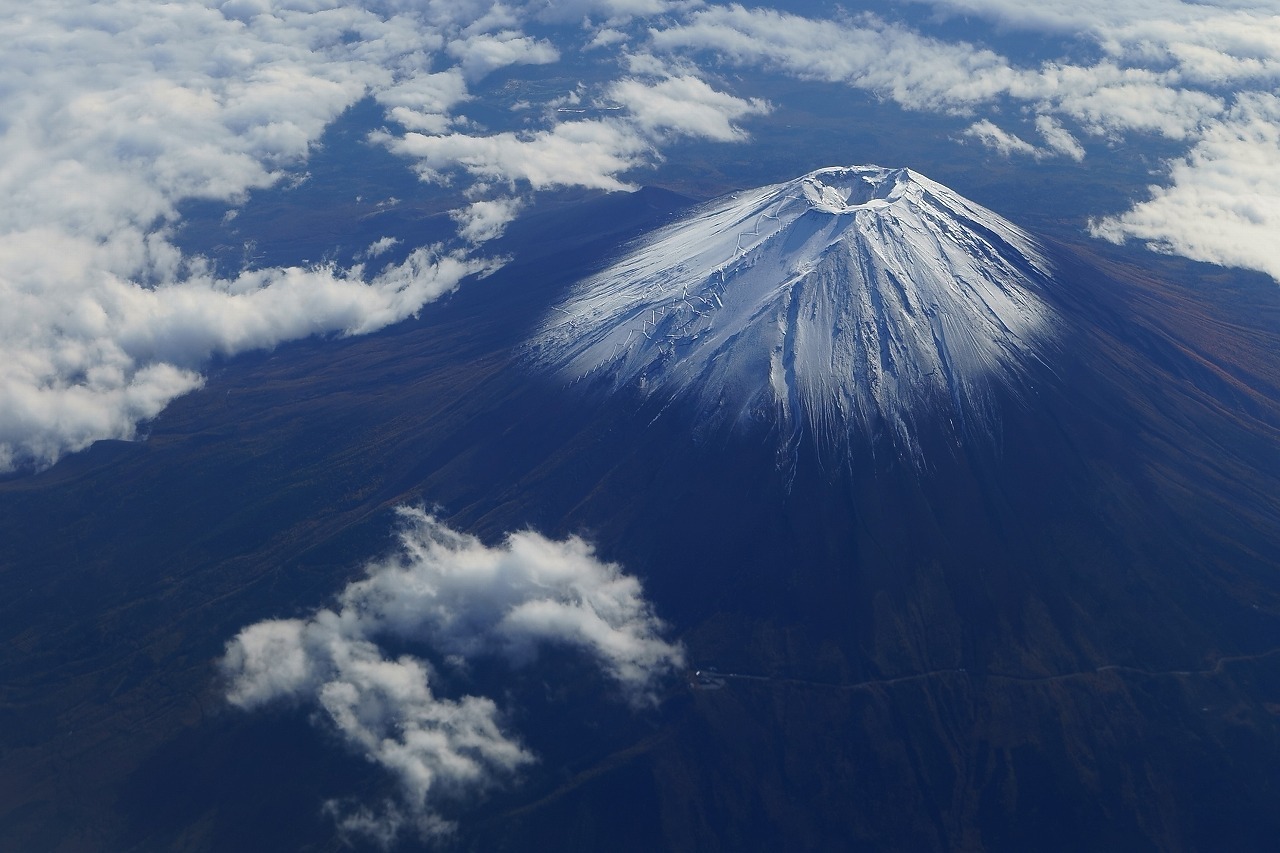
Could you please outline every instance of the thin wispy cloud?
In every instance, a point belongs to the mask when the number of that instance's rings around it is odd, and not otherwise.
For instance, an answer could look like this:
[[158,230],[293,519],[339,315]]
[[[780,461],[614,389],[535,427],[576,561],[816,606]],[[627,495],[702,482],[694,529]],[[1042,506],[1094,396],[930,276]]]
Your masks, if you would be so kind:
[[1005,130],[988,119],[977,121],[964,130],[961,137],[975,141],[1007,157],[1024,156],[1039,160],[1064,157],[1077,161],[1083,160],[1087,153],[1076,137],[1050,116],[1038,116],[1033,124],[1043,145],[1036,145],[1011,132]]
[[1042,153],[1040,149],[1015,134],[1005,131],[989,120],[983,119],[973,124],[963,132],[963,136],[978,142],[1005,156],[1020,155],[1038,157]]
[[1087,152],[1078,139],[1057,120],[1050,116],[1041,115],[1036,118],[1035,123],[1036,128],[1044,143],[1045,148],[1049,151],[1076,161],[1084,160]]

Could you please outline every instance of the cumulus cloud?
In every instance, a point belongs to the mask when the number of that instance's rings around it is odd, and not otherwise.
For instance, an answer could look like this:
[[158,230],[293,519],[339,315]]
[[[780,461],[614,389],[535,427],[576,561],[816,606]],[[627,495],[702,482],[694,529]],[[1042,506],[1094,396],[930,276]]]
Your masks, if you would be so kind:
[[713,51],[717,56],[739,64],[764,65],[807,79],[846,83],[885,94],[900,103],[920,109],[952,109],[987,100],[1008,89],[1015,75],[1006,60],[998,54],[966,44],[948,44],[868,15],[855,24],[808,18],[767,9],[749,9],[735,5],[709,7],[670,27],[656,28],[650,33],[654,47],[663,51]]
[[462,71],[456,68],[436,73],[414,72],[375,93],[375,99],[388,110],[388,116],[409,130],[438,133],[446,132],[452,122],[451,113],[456,106],[470,99]]
[[1204,261],[1261,270],[1280,281],[1280,259],[1276,235],[1280,233],[1280,97],[1255,94],[1244,97],[1222,121],[1212,124],[1186,157],[1175,161],[1169,171],[1169,185],[1150,187],[1151,197],[1122,214],[1092,222],[1093,234],[1118,243],[1131,238],[1146,241],[1152,248]]
[[342,825],[390,839],[405,823],[430,836],[449,829],[437,811],[442,802],[475,792],[507,778],[534,758],[507,729],[495,701],[484,696],[441,697],[430,687],[436,675],[427,661],[407,653],[392,657],[379,646],[379,640],[424,644],[459,668],[480,656],[500,657],[513,665],[528,665],[545,645],[573,647],[592,658],[632,702],[651,701],[656,681],[684,662],[682,649],[662,639],[664,628],[643,596],[641,584],[615,564],[601,562],[581,538],[553,541],[529,531],[512,534],[496,547],[451,529],[420,509],[401,509],[400,549],[389,558],[369,564],[363,578],[346,587],[334,607],[318,610],[307,618],[272,620],[246,627],[228,645],[221,664],[228,681],[228,701],[246,710],[285,701],[315,708],[349,746],[396,779],[401,797],[379,807],[334,805]]
[[[1131,79],[1148,74],[1145,86],[1113,88],[1090,99],[1076,98],[1068,112],[1090,129],[1154,128],[1173,138],[1185,138],[1192,144],[1186,154],[1167,162],[1167,183],[1149,188],[1149,196],[1126,212],[1092,221],[1092,234],[1112,241],[1141,240],[1153,249],[1209,262],[1258,270],[1280,280],[1280,246],[1274,237],[1280,224],[1280,117],[1274,92],[1280,80],[1280,16],[1275,3],[1255,0],[1216,4],[1161,0],[1121,3],[1092,0],[1066,5],[1017,3],[1010,0],[926,0],[940,10],[984,16],[1003,25],[1084,35],[1102,51],[1115,75],[1123,64]],[[1042,131],[1047,145],[1073,157],[1084,152],[1052,128]]]
[[677,11],[700,5],[703,0],[535,0],[529,4],[532,12],[538,20],[555,23],[574,23],[585,20],[602,20],[610,25],[617,26],[625,23],[636,17],[648,17]]
[[549,129],[528,133],[506,132],[485,136],[454,133],[436,136],[410,132],[399,138],[378,135],[393,151],[413,159],[419,175],[426,180],[443,181],[450,170],[460,168],[479,179],[509,183],[524,181],[536,190],[565,186],[578,186],[608,190],[625,190],[633,187],[617,176],[641,163],[651,150],[650,143],[631,128],[614,121],[590,119],[560,123]]
[[1112,58],[1141,66],[1174,68],[1185,81],[1206,85],[1255,84],[1280,79],[1280,21],[1275,4],[1268,0],[1221,3],[1196,3],[1183,0],[1143,0],[1122,3],[1094,0],[1068,4],[1032,4],[1006,0],[915,0],[941,11],[987,18],[1002,25],[1079,36],[1085,34]]
[[299,701],[316,707],[352,749],[393,775],[402,794],[403,804],[393,801],[376,808],[335,803],[331,806],[342,827],[392,839],[407,822],[428,837],[448,831],[450,825],[429,808],[441,798],[456,797],[486,788],[533,760],[532,755],[502,729],[498,706],[486,697],[468,696],[453,700],[436,696],[430,686],[430,665],[407,654],[390,660],[373,642],[351,634],[338,615],[326,610],[307,621],[287,620],[260,623],[243,630],[229,646],[222,665],[235,680],[228,698],[239,707],[251,709],[273,701]]
[[0,313],[0,346],[6,356],[0,364],[0,469],[26,463],[51,464],[62,454],[104,437],[132,438],[138,423],[156,416],[170,400],[201,385],[198,369],[212,354],[228,355],[318,333],[362,334],[410,316],[424,304],[457,287],[464,277],[489,271],[492,264],[433,249],[418,249],[405,261],[365,280],[362,269],[296,268],[248,271],[231,280],[197,273],[159,287],[149,287],[86,267],[81,258],[95,251],[61,234],[25,232],[0,236],[0,268],[9,270],[33,260],[30,240],[43,240],[50,253],[62,249],[64,263],[55,267],[48,260],[19,279],[0,280],[5,311]]
[[498,198],[477,201],[453,213],[453,217],[459,226],[459,236],[473,245],[477,245],[495,239],[504,233],[506,226],[515,219],[523,203],[517,198]]
[[628,35],[623,31],[614,28],[604,27],[595,32],[591,39],[584,45],[584,49],[591,50],[589,49],[603,48],[626,43],[628,40]]
[[1040,113],[1058,112],[1085,124],[1092,132],[1107,133],[1138,130],[1182,139],[1206,118],[1221,111],[1222,100],[1206,93],[1178,86],[1175,74],[1151,69],[1124,67],[1110,61],[1087,66],[1048,62],[1034,68],[1019,68],[1005,56],[966,42],[947,42],[868,14],[850,21],[818,20],[766,9],[749,9],[736,5],[699,10],[682,23],[652,30],[653,46],[664,51],[713,51],[720,57],[740,64],[763,65],[806,79],[845,83],[875,93],[911,109],[967,114],[1005,99],[1033,104]]
[[526,64],[536,65],[553,63],[559,59],[559,52],[549,42],[528,37],[517,31],[505,31],[497,33],[475,33],[452,41],[447,46],[448,53],[459,61],[461,70],[467,79],[473,81],[480,79],[497,69],[513,65]]
[[613,84],[608,91],[608,96],[626,106],[637,125],[647,131],[670,131],[717,141],[731,142],[746,139],[746,134],[733,123],[747,116],[764,114],[769,111],[769,105],[761,99],[745,100],[717,90],[698,77],[686,74],[668,77],[652,84],[633,79],[626,79]]
[[355,5],[226,3],[221,9],[187,1],[160,5],[124,0],[91,4],[56,0],[0,21],[5,50],[0,57],[0,188],[7,200],[0,215],[0,469],[46,464],[99,438],[129,438],[175,396],[199,386],[201,363],[213,353],[231,354],[317,333],[358,334],[404,318],[489,264],[436,248],[416,251],[403,265],[376,274],[327,268],[255,270],[230,278],[216,277],[171,242],[181,201],[198,198],[236,203],[295,174],[327,125],[371,91],[438,110],[462,97],[445,79],[420,75],[423,55],[443,43],[440,34],[423,19],[383,14]]
[[[982,16],[999,24],[1064,34],[1098,53],[1096,62],[1069,62],[1052,56],[1023,65],[978,44],[932,36],[871,14],[826,21],[741,5],[707,6],[651,29],[651,48],[675,57],[700,56],[745,67],[765,67],[799,78],[841,83],[877,94],[904,107],[973,117],[963,135],[1003,154],[1083,160],[1087,152],[1078,135],[1101,137],[1112,145],[1139,134],[1186,142],[1189,153],[1168,162],[1169,185],[1151,188],[1151,197],[1126,213],[1099,220],[1092,225],[1094,234],[1117,241],[1136,237],[1161,250],[1278,274],[1280,250],[1269,236],[1280,201],[1280,158],[1275,158],[1276,119],[1269,105],[1280,77],[1280,18],[1273,3],[1247,0],[1224,5],[1155,0],[1120,4],[1094,0],[1063,6],[995,0],[917,0],[942,12]],[[992,117],[1012,103],[1034,118],[1039,145],[996,124]]]

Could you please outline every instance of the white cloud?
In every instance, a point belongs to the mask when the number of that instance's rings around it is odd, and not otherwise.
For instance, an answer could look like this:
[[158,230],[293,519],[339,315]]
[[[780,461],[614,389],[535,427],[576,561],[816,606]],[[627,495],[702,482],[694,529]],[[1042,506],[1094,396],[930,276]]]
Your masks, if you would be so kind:
[[459,225],[459,236],[471,244],[476,245],[495,239],[504,233],[506,226],[515,219],[522,206],[522,202],[516,198],[499,198],[488,200],[480,200],[454,212],[453,217]]
[[[919,0],[943,11],[982,15],[1001,24],[1069,35],[1101,52],[1098,62],[1079,64],[1048,58],[1027,67],[975,44],[931,37],[870,15],[830,22],[738,5],[707,7],[651,30],[652,47],[673,56],[704,55],[740,66],[772,68],[799,78],[838,82],[875,93],[907,108],[976,116],[963,135],[1007,155],[1083,159],[1086,151],[1076,133],[1102,137],[1113,145],[1146,133],[1189,144],[1187,155],[1168,162],[1170,185],[1151,188],[1152,197],[1125,213],[1095,222],[1093,233],[1114,240],[1141,238],[1157,248],[1194,258],[1262,270],[1280,279],[1280,244],[1273,239],[1280,189],[1272,163],[1277,162],[1275,140],[1280,121],[1270,106],[1280,75],[1280,12],[1273,2],[1234,2],[1228,5],[1152,0],[1121,4],[1091,0],[1069,6],[1021,3],[1010,0]],[[1042,147],[997,126],[989,116],[1011,103],[1034,115]]]
[[471,81],[475,81],[500,68],[520,64],[540,65],[556,62],[559,58],[559,52],[548,42],[531,38],[517,31],[506,31],[497,33],[478,33],[454,40],[447,45],[447,52],[459,61],[464,76]]
[[627,43],[629,36],[621,30],[605,27],[594,33],[592,37],[584,46],[584,50],[607,47]]
[[650,85],[632,78],[619,81],[609,88],[608,96],[626,106],[639,126],[647,131],[673,131],[686,135],[724,142],[742,141],[747,135],[733,123],[747,116],[765,114],[770,110],[767,102],[759,99],[745,100],[717,90],[698,77],[687,75],[666,77]]
[[[572,186],[615,191],[635,188],[621,177],[626,172],[659,159],[659,144],[669,135],[689,136],[725,142],[742,141],[747,135],[733,122],[769,111],[768,103],[758,99],[746,100],[717,90],[692,74],[670,75],[658,73],[652,83],[630,78],[609,85],[606,96],[627,106],[627,114],[558,122],[543,130],[476,135],[457,132],[436,135],[412,132],[397,136],[382,131],[372,137],[400,155],[413,159],[419,175],[425,180],[446,183],[459,168],[478,181],[512,184],[525,181],[534,190]],[[575,90],[567,98],[549,100],[548,104],[582,104],[582,95]],[[671,67],[654,61],[653,68],[666,70]],[[470,221],[464,212],[459,221]]]
[[362,255],[366,258],[373,258],[381,256],[401,242],[399,239],[389,236],[384,236],[368,246]]
[[[392,124],[377,136],[430,180],[492,184],[497,197],[463,186],[469,204],[455,213],[461,240],[475,246],[498,234],[514,211],[515,185],[630,190],[633,170],[661,162],[663,146],[678,135],[735,143],[770,105],[750,96],[751,74],[735,78],[733,92],[714,89],[695,59],[853,86],[909,108],[966,116],[967,136],[1008,154],[1081,159],[1091,136],[1117,145],[1147,133],[1185,142],[1186,154],[1168,163],[1169,182],[1128,212],[1098,222],[1098,234],[1147,240],[1169,250],[1273,272],[1277,265],[1259,228],[1280,196],[1264,163],[1274,118],[1261,105],[1280,83],[1280,15],[1273,1],[1243,0],[1214,5],[1164,0],[1035,5],[1009,0],[930,0],[933,9],[1061,35],[1072,60],[1049,56],[1019,63],[978,44],[933,37],[870,14],[824,21],[757,8],[659,0],[581,0],[509,5],[480,0],[375,3],[230,0],[215,7],[191,0],[156,5],[138,0],[49,0],[0,19],[0,253],[0,469],[49,462],[100,437],[127,438],[175,396],[199,386],[202,358],[318,333],[356,333],[408,315],[482,263],[436,250],[443,266],[419,271],[431,282],[400,288],[361,271],[277,270],[219,279],[174,246],[180,204],[194,198],[241,204],[251,192],[296,179],[327,126],[361,98],[374,97]],[[528,128],[484,130],[456,113],[475,98],[467,86],[497,68],[551,62],[578,47],[626,42],[626,77],[573,90],[583,114],[562,123],[548,96],[526,91]],[[995,124],[1010,116],[1034,117],[1036,137]],[[566,21],[553,37],[524,27]],[[612,64],[617,52],[591,51],[581,56]],[[1185,226],[1199,210],[1203,228]],[[606,98],[627,109],[602,110]]]
[[1056,112],[1074,119],[1092,134],[1117,138],[1127,133],[1150,133],[1177,140],[1193,137],[1199,128],[1222,112],[1225,102],[1217,95],[1176,86],[1176,76],[1169,72],[1127,68],[1104,62],[1090,67],[1046,65],[1036,76],[1022,79],[1010,94],[1036,103],[1041,112]]
[[651,152],[651,144],[632,128],[618,122],[592,119],[561,123],[548,130],[526,133],[507,132],[485,136],[474,136],[462,133],[434,136],[411,132],[399,138],[376,135],[395,152],[414,159],[420,176],[427,180],[445,180],[449,171],[459,167],[478,179],[505,182],[525,181],[535,190],[566,186],[578,186],[608,190],[631,189],[618,175],[642,163]]
[[1085,151],[1077,139],[1056,120],[1048,116],[1038,116],[1035,121],[1036,129],[1046,144],[1042,147],[1033,145],[1015,134],[1006,131],[986,118],[974,123],[963,132],[962,136],[976,141],[1004,156],[1030,156],[1038,161],[1062,155],[1077,161],[1084,159]]
[[[493,266],[458,254],[419,248],[405,262],[365,280],[360,269],[344,272],[328,268],[254,270],[233,279],[217,279],[198,272],[159,287],[147,287],[102,271],[111,261],[95,261],[105,249],[59,233],[23,231],[0,236],[0,268],[16,276],[0,280],[4,309],[0,316],[0,442],[0,468],[29,463],[50,464],[63,453],[104,437],[132,438],[138,422],[154,417],[170,400],[201,385],[198,369],[213,353],[228,355],[318,333],[362,334],[410,316],[422,305],[457,287],[465,276],[485,272]],[[45,251],[33,257],[31,246],[37,240]]]
[[401,509],[406,528],[401,537],[402,554],[369,567],[368,577],[349,586],[340,597],[342,615],[359,620],[368,633],[383,629],[399,636],[425,636],[439,652],[467,657],[496,650],[524,658],[536,644],[551,641],[577,646],[592,654],[613,677],[636,697],[648,690],[653,680],[681,662],[681,651],[659,638],[663,627],[644,600],[640,584],[614,564],[598,561],[590,545],[576,537],[554,542],[532,532],[512,533],[501,546],[489,548],[476,538],[453,531],[420,510]]
[[[190,0],[157,5],[136,0],[52,0],[0,21],[0,194],[0,305],[0,470],[48,463],[99,438],[129,438],[175,396],[199,386],[203,359],[318,333],[355,334],[409,316],[425,302],[492,265],[433,248],[434,261],[368,278],[362,270],[259,270],[231,279],[217,278],[174,245],[181,203],[195,198],[242,204],[252,192],[295,180],[327,127],[352,104],[371,96],[403,135],[380,134],[430,178],[467,174],[472,181],[539,189],[568,186],[629,190],[624,172],[659,159],[658,145],[673,133],[729,140],[743,136],[734,123],[762,109],[759,102],[736,99],[686,75],[647,86],[632,80],[620,84],[635,101],[635,114],[557,123],[530,132],[480,133],[455,111],[474,98],[467,85],[502,67],[557,62],[560,48],[521,29],[525,23],[573,12],[575,23],[591,18],[617,31],[635,15],[677,11],[684,6],[659,0],[628,0],[511,6],[478,0],[383,5],[334,0],[316,4],[231,0],[216,8]],[[509,198],[482,199],[470,190],[470,203],[455,213],[460,240],[474,247],[498,235],[519,207]],[[591,28],[569,31],[586,40]]]
[[1049,116],[1038,116],[1035,123],[1037,129],[1049,150],[1077,161],[1083,161],[1086,151],[1076,138],[1056,120]]
[[765,9],[748,9],[734,5],[708,8],[695,13],[685,22],[652,31],[653,46],[666,51],[713,51],[720,57],[740,64],[769,66],[804,79],[840,82],[884,96],[909,109],[968,114],[1006,98],[1034,105],[1038,113],[1057,112],[1080,121],[1092,132],[1105,134],[1135,130],[1185,138],[1197,125],[1221,111],[1223,102],[1213,95],[1180,87],[1175,74],[1142,68],[1123,68],[1111,61],[1085,66],[1048,62],[1037,68],[1017,68],[1007,57],[965,42],[948,42],[926,36],[869,14],[848,22],[811,19]]
[[348,828],[393,837],[406,822],[426,836],[447,832],[450,826],[433,809],[442,798],[455,798],[488,787],[532,761],[534,757],[502,729],[497,705],[486,697],[466,696],[456,700],[436,696],[430,687],[431,671],[427,663],[406,655],[390,660],[373,642],[358,635],[332,611],[323,611],[307,621],[281,620],[259,623],[243,630],[229,645],[222,666],[234,680],[227,699],[246,710],[281,701],[314,705],[351,748],[389,773],[398,783],[404,805],[391,801],[377,810],[337,808],[340,822]]
[[659,15],[701,5],[701,0],[535,0],[529,4],[532,14],[539,20],[556,23],[574,23],[587,19],[602,20],[613,26],[619,26],[636,17],[646,17]]
[[963,132],[963,136],[973,139],[1005,156],[1016,155],[1036,156],[1040,153],[1039,149],[1016,135],[1005,131],[990,121],[983,119],[973,124]]
[[1175,68],[1185,82],[1209,85],[1254,85],[1280,80],[1280,8],[1268,0],[1260,2],[1200,3],[1177,0],[1132,0],[1120,4],[1109,0],[1089,0],[1068,4],[1036,4],[1007,0],[916,0],[936,8],[968,16],[979,15],[1004,25],[1092,39],[1111,58],[1138,66]]
[[854,24],[807,18],[766,9],[749,9],[738,5],[710,7],[694,13],[687,21],[651,31],[653,46],[662,51],[706,50],[738,64],[770,66],[805,79],[842,82],[887,95],[903,105],[919,109],[957,109],[988,100],[1008,90],[1016,76],[1003,56],[965,44],[948,44],[867,15]]
[[[1110,75],[1114,82],[1091,94],[1076,94],[1055,104],[1089,130],[1118,138],[1131,129],[1150,130],[1192,143],[1186,155],[1167,161],[1167,184],[1149,187],[1149,197],[1126,212],[1091,222],[1092,234],[1112,241],[1141,240],[1154,249],[1204,261],[1259,270],[1280,281],[1280,276],[1280,139],[1280,117],[1275,90],[1280,81],[1280,6],[1267,0],[1236,0],[1230,3],[1192,3],[1179,0],[1141,0],[1124,4],[1093,0],[1070,4],[1029,4],[1007,0],[927,0],[931,6],[956,12],[984,15],[1005,25],[1083,35],[1094,42],[1109,59],[1089,71],[1095,77]],[[1044,115],[1041,131],[1047,145],[1069,156],[1084,156],[1076,140],[1063,137]]]
[[470,99],[463,74],[458,68],[436,73],[414,73],[375,93],[376,100],[388,109],[388,116],[410,130],[425,132],[444,133],[451,124],[450,114],[454,107]]
[[1280,124],[1280,99],[1273,95],[1243,95],[1235,108],[1221,121],[1209,126],[1187,156],[1171,163],[1168,186],[1151,186],[1151,197],[1122,214],[1102,219],[1092,224],[1093,234],[1118,243],[1131,238],[1146,241],[1152,248],[1203,261],[1260,270],[1280,281]]
[[[6,200],[0,214],[0,468],[48,463],[99,438],[128,438],[172,398],[200,385],[199,368],[211,353],[230,354],[316,333],[358,334],[401,319],[487,265],[455,254],[423,249],[402,266],[368,279],[359,271],[285,269],[252,271],[230,280],[209,275],[198,259],[185,258],[171,241],[180,201],[195,198],[239,203],[249,191],[275,185],[301,165],[329,122],[367,93],[386,90],[389,103],[423,82],[419,72],[425,53],[442,43],[440,35],[417,18],[381,15],[358,6],[230,3],[222,11],[192,2],[157,4],[126,0],[91,4],[55,0],[0,19],[0,191]],[[430,102],[438,108],[460,98],[456,87]]]
[[582,539],[552,541],[532,532],[515,533],[495,548],[451,529],[420,510],[402,509],[401,549],[390,558],[369,564],[364,578],[347,586],[333,609],[321,609],[305,619],[270,620],[245,628],[228,645],[221,665],[228,679],[228,701],[246,710],[281,701],[316,707],[349,746],[396,778],[402,797],[377,809],[336,807],[344,827],[390,837],[406,822],[428,835],[448,829],[436,812],[442,800],[480,790],[508,776],[533,759],[515,736],[503,730],[499,708],[490,698],[470,695],[455,699],[435,695],[431,665],[407,653],[391,658],[376,644],[379,638],[426,644],[447,660],[464,662],[482,655],[499,656],[516,665],[529,663],[546,643],[575,647],[592,657],[632,701],[648,701],[657,680],[683,663],[682,649],[661,639],[664,628],[643,597],[639,582],[614,564],[601,562]]

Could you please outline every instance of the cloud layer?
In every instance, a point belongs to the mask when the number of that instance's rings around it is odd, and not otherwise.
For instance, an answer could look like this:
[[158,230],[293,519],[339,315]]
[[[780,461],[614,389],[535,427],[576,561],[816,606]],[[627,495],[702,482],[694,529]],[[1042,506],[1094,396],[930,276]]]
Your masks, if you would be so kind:
[[[652,29],[651,46],[660,52],[742,67],[763,67],[799,78],[844,84],[873,93],[909,109],[972,116],[975,120],[962,135],[1006,156],[1085,158],[1090,147],[1079,139],[1088,136],[1109,146],[1154,135],[1188,144],[1188,155],[1169,161],[1167,179],[1128,212],[1098,219],[1092,233],[1117,242],[1136,237],[1159,249],[1199,259],[1257,269],[1280,279],[1280,245],[1266,238],[1280,223],[1280,157],[1275,156],[1278,121],[1272,104],[1280,75],[1280,6],[1267,0],[1207,4],[1162,0],[1039,5],[1000,0],[915,0],[941,14],[983,18],[999,27],[1038,31],[1057,36],[1065,55],[1093,54],[1088,62],[1052,56],[1023,63],[973,43],[925,33],[868,13],[829,21],[737,5],[703,7],[670,25]],[[1030,125],[1041,138],[1038,145],[1004,125],[1011,111],[1017,124]]]
[[[456,247],[420,247],[396,267],[250,269],[230,278],[214,276],[201,259],[184,256],[173,241],[182,202],[199,198],[232,204],[296,175],[327,126],[359,100],[372,96],[399,130],[387,137],[393,147],[415,158],[421,175],[452,170],[533,189],[570,184],[616,190],[626,185],[616,175],[656,156],[657,126],[680,132],[679,116],[671,111],[648,119],[560,122],[535,133],[468,136],[457,129],[470,123],[454,111],[474,98],[468,88],[499,68],[555,63],[561,55],[551,43],[521,31],[526,18],[545,15],[551,7],[508,8],[490,3],[420,4],[233,0],[214,6],[189,0],[162,5],[126,0],[92,3],[57,0],[0,20],[0,190],[7,201],[0,214],[0,471],[47,464],[100,438],[130,438],[176,396],[200,386],[200,368],[213,353],[228,355],[313,334],[359,334],[404,319],[469,276],[490,271],[496,265],[475,255],[480,245],[498,236],[523,203],[516,195],[489,197],[481,186],[455,214],[460,233]],[[729,122],[756,108],[702,85],[693,131],[728,140],[740,138]],[[624,24],[635,3],[581,3]],[[664,3],[645,3],[647,12],[663,11]]]
[[1188,155],[1171,164],[1169,186],[1152,186],[1151,198],[1120,215],[1103,218],[1092,224],[1093,234],[1118,243],[1133,237],[1147,242],[1152,248],[1203,261],[1264,271],[1280,282],[1280,157],[1280,97],[1257,94],[1240,97],[1235,107],[1220,119],[1208,125]]
[[368,275],[363,270],[287,269],[249,271],[230,279],[212,276],[199,259],[184,257],[171,240],[179,203],[190,198],[237,202],[249,191],[273,185],[301,163],[328,123],[366,93],[404,76],[438,38],[425,26],[352,6],[231,2],[217,9],[190,2],[161,5],[123,0],[91,4],[54,1],[0,21],[5,47],[0,59],[0,191],[7,200],[0,215],[0,472],[24,464],[44,465],[101,437],[132,438],[138,423],[155,416],[173,397],[200,385],[199,367],[213,353],[230,354],[316,333],[356,334],[402,319],[488,265],[455,252],[421,248],[405,264]]
[[[599,97],[595,110],[612,101],[620,109],[607,116],[556,121],[546,128],[478,135],[463,127],[444,134],[411,130],[399,136],[384,130],[375,136],[395,152],[414,161],[419,176],[426,181],[448,182],[453,172],[462,171],[471,178],[512,188],[520,184],[535,190],[573,186],[615,191],[635,188],[620,175],[657,160],[661,143],[668,137],[693,137],[722,142],[746,141],[747,135],[736,123],[745,118],[766,114],[771,107],[762,99],[745,99],[717,90],[698,77],[660,66],[643,77],[630,76],[610,85]],[[565,102],[581,104],[581,96],[574,91]]]
[[544,645],[574,648],[591,658],[631,702],[651,702],[656,681],[684,663],[682,650],[661,637],[665,628],[644,598],[640,583],[615,564],[600,561],[581,538],[553,541],[530,531],[515,533],[495,548],[451,529],[421,510],[401,509],[400,550],[389,558],[369,564],[364,578],[347,586],[331,609],[322,609],[305,618],[264,621],[244,629],[228,645],[222,664],[230,702],[246,710],[284,701],[315,707],[350,747],[388,772],[398,783],[400,798],[379,808],[339,809],[343,825],[390,838],[407,822],[428,836],[448,829],[436,810],[440,803],[484,788],[511,775],[534,758],[503,725],[499,706],[486,696],[440,697],[432,690],[433,670],[427,661],[409,654],[391,657],[378,642],[423,644],[464,674],[467,662],[488,656],[517,666],[530,664]]
[[[583,0],[506,5],[485,0],[405,4],[396,0],[179,0],[159,6],[139,0],[51,0],[0,21],[0,193],[0,471],[48,463],[99,438],[130,438],[175,396],[199,386],[205,359],[314,334],[358,334],[407,317],[468,277],[494,268],[480,255],[539,190],[573,186],[613,191],[630,189],[676,139],[739,143],[776,108],[752,90],[761,72],[848,86],[907,108],[961,120],[953,137],[1010,158],[1106,158],[1110,148],[1156,138],[1183,149],[1125,211],[1097,211],[1092,233],[1114,241],[1136,239],[1167,252],[1280,274],[1280,250],[1270,238],[1280,220],[1280,170],[1275,93],[1280,80],[1280,7],[1272,0],[1235,0],[1217,5],[1164,0],[1037,5],[1005,0],[914,0],[926,13],[910,24],[902,5],[822,19],[739,5],[663,0]],[[371,97],[386,119],[371,138],[404,158],[407,170],[457,196],[457,239],[447,246],[406,247],[411,261],[387,270],[365,253],[366,268],[252,269],[220,276],[175,246],[181,205],[194,199],[237,205],[253,193],[298,177],[326,128],[349,107]],[[495,75],[514,84],[532,77],[513,113],[492,108],[507,84],[489,86]],[[1009,31],[1042,33],[1013,58],[992,47]],[[546,85],[548,65],[565,66],[553,79],[585,81]],[[963,40],[946,23],[960,15],[968,22]]]

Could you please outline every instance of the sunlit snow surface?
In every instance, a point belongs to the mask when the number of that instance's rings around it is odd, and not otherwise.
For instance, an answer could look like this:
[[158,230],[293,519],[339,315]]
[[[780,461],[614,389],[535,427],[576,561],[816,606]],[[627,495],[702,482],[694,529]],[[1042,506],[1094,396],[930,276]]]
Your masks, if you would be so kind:
[[774,419],[786,450],[810,432],[823,452],[840,454],[858,437],[886,436],[901,454],[921,461],[919,434],[927,416],[957,437],[995,430],[989,395],[994,382],[1016,389],[1054,327],[1053,313],[1038,295],[1051,271],[1032,237],[988,210],[909,170],[851,166],[818,170],[797,180],[730,195],[649,236],[607,269],[580,284],[548,316],[527,347],[531,362],[567,378],[691,401],[706,424],[755,422]]

